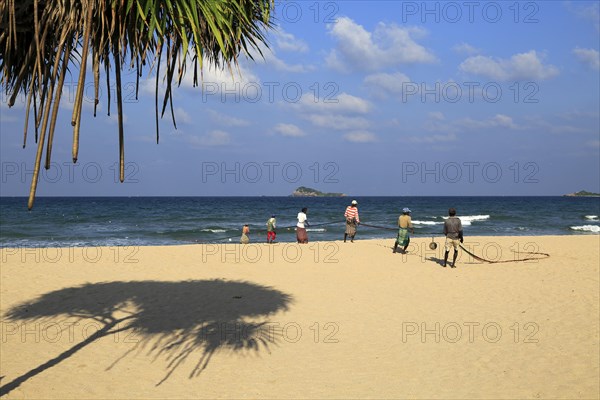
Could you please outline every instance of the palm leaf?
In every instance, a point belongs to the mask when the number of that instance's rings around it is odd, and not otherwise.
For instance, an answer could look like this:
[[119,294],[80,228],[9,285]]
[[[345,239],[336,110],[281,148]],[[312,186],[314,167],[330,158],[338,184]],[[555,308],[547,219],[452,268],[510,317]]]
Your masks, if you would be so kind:
[[[186,72],[186,61],[191,58],[193,67],[194,85],[197,85],[198,68],[201,72],[205,62],[218,67],[235,67],[240,53],[250,57],[252,49],[260,52],[259,44],[266,44],[265,32],[272,27],[273,0],[0,0],[0,84],[9,96],[9,106],[13,105],[17,95],[27,95],[24,131],[24,145],[27,134],[29,111],[33,104],[36,134],[41,125],[28,206],[32,208],[36,192],[38,175],[48,124],[50,128],[47,143],[46,165],[49,165],[56,118],[57,105],[50,107],[51,102],[59,103],[64,77],[70,65],[75,65],[80,71],[72,117],[73,131],[73,160],[77,161],[87,58],[91,55],[96,101],[100,77],[100,64],[104,65],[104,79],[109,87],[111,66],[115,73],[119,122],[119,157],[122,181],[124,160],[124,138],[122,122],[121,71],[127,65],[136,69],[136,86],[145,66],[157,66],[157,83],[160,71],[159,65],[163,46],[167,45],[166,69],[162,77],[166,83],[162,113],[169,103],[174,124],[172,88],[174,81],[179,85]],[[158,98],[156,96],[157,136],[158,142]],[[107,103],[110,115],[110,96]],[[155,89],[158,96],[158,84]]]

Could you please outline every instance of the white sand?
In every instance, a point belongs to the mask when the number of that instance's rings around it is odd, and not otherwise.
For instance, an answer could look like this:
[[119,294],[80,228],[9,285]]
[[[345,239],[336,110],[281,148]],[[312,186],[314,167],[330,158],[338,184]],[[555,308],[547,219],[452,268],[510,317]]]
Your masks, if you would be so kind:
[[[482,264],[462,253],[456,269],[440,267],[443,249],[424,253],[429,240],[413,239],[411,255],[391,254],[392,240],[312,243],[301,247],[297,244],[259,245],[209,245],[127,248],[1,249],[0,292],[2,323],[0,378],[7,398],[97,399],[104,398],[457,398],[599,398],[599,235],[527,237],[472,237],[465,244],[479,254],[495,259],[515,259],[511,250],[548,252],[551,257],[537,261]],[[107,325],[111,330],[95,340],[79,344]]]

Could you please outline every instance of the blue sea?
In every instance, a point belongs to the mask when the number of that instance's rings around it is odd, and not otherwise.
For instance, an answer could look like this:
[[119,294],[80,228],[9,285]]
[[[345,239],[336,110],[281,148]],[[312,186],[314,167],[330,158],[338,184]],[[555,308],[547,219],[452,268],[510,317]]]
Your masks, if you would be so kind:
[[[342,240],[345,227],[343,213],[352,198],[233,197],[38,197],[32,211],[27,211],[27,198],[0,197],[0,247],[136,246],[149,245],[176,245],[196,243],[217,243],[238,242],[243,224],[249,224],[252,242],[265,241],[267,219],[273,214],[277,216],[278,242],[294,242],[296,217],[302,207],[308,207],[308,219],[311,224],[308,231],[310,241]],[[411,208],[416,237],[441,235],[443,222],[449,207],[455,207],[463,224],[465,236],[498,236],[600,234],[600,198],[548,197],[357,197],[361,223],[356,239],[394,238],[397,219],[403,207]]]

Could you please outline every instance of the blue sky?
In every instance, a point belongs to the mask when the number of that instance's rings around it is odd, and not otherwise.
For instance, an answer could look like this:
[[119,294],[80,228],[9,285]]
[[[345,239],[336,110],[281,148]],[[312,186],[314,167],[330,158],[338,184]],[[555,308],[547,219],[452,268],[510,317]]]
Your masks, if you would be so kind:
[[[583,189],[600,192],[600,27],[598,2],[513,2],[285,1],[276,4],[276,29],[268,33],[269,47],[253,61],[242,57],[238,72],[204,70],[203,89],[191,87],[191,73],[175,91],[176,130],[167,115],[162,119],[160,145],[155,143],[153,77],[146,68],[137,101],[134,97],[134,72],[125,71],[125,125],[126,183],[116,183],[115,175],[118,158],[118,133],[114,92],[111,98],[111,117],[107,117],[107,91],[102,87],[98,117],[92,117],[93,79],[87,79],[78,165],[72,165],[70,116],[77,73],[76,67],[64,93],[54,147],[52,168],[41,175],[37,195],[110,196],[162,195],[202,196],[239,195],[288,195],[299,185],[354,195],[558,195]],[[0,143],[2,196],[27,196],[36,149],[31,128],[26,149],[22,149],[24,98],[9,110],[5,93],[0,102]]]

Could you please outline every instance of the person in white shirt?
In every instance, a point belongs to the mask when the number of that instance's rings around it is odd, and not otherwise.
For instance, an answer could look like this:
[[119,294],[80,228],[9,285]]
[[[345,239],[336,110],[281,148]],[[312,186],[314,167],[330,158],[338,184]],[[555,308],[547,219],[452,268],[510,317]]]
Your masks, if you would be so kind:
[[308,209],[305,207],[299,212],[297,217],[298,221],[296,229],[297,237],[297,242],[303,244],[308,243],[308,239],[307,232],[305,227],[309,225],[306,214]]

